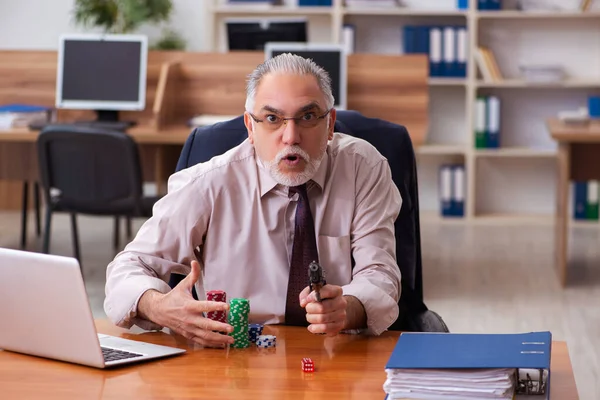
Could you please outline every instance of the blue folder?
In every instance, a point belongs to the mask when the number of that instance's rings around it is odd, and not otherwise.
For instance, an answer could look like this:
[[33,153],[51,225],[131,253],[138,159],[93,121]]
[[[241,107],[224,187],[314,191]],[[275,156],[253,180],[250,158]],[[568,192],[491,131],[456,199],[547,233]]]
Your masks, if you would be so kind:
[[[545,370],[545,385],[545,395],[535,396],[541,400],[550,398],[550,371],[552,336],[549,331],[511,334],[474,334],[452,333],[402,333],[385,367],[386,369],[468,369],[509,368],[529,370]],[[526,381],[519,381],[517,385],[523,387]]]
[[23,104],[18,104],[10,104],[0,105],[0,113],[6,112],[9,113],[25,113],[32,112],[49,111],[50,109],[49,107],[33,105]]
[[587,194],[588,186],[588,181],[574,181],[573,184],[573,219],[580,220],[586,220],[587,218],[586,210],[588,193]]
[[415,333],[410,332],[401,334],[386,366],[390,369],[409,368],[445,369],[450,368],[519,368],[550,369],[550,362],[552,337],[550,332],[539,332],[512,334],[473,334],[451,333]]

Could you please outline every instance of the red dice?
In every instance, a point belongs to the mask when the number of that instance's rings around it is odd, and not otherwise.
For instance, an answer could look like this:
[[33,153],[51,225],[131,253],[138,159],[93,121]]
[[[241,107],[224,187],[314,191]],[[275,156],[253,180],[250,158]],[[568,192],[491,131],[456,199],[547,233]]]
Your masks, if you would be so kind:
[[301,363],[303,372],[314,372],[315,368],[314,369],[314,364],[311,358],[303,358]]

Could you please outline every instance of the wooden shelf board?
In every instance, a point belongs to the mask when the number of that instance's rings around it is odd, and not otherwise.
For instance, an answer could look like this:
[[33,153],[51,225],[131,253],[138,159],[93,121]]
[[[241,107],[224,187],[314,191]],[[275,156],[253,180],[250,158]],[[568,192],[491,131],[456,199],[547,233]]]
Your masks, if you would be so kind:
[[430,86],[466,86],[467,82],[468,81],[464,78],[429,78],[428,82]]
[[416,153],[420,155],[464,155],[466,152],[466,146],[456,145],[430,144],[426,144],[421,146],[416,147]]
[[577,19],[600,18],[600,12],[568,12],[546,11],[530,11],[508,10],[501,10],[499,11],[478,11],[475,15],[481,19]]
[[465,224],[467,221],[466,217],[444,217],[440,215],[439,211],[422,210],[420,213],[420,224],[439,224],[460,225]]
[[282,6],[260,5],[255,6],[241,5],[221,5],[213,8],[212,12],[218,15],[246,15],[250,14],[255,15],[332,15],[334,11],[334,7],[316,7]]
[[550,225],[554,224],[554,214],[518,214],[496,213],[481,213],[476,215],[472,220],[474,224],[483,225],[495,225],[499,226],[518,225]]
[[434,17],[444,16],[459,17],[466,17],[467,13],[466,11],[456,10],[439,10],[419,9],[400,7],[388,7],[370,8],[346,7],[341,11],[345,15],[366,15],[389,16],[418,16],[425,17],[429,16]]
[[578,228],[593,228],[595,229],[600,228],[600,221],[596,220],[591,220],[589,221],[585,220],[581,220],[569,219],[568,223],[569,227]]
[[515,147],[513,148],[509,148],[489,149],[475,149],[474,152],[475,156],[480,157],[513,157],[536,158],[554,158],[557,156],[557,152],[554,150],[536,149]]
[[479,88],[505,88],[524,89],[524,88],[531,89],[550,89],[573,88],[596,88],[600,87],[600,80],[567,80],[559,82],[549,82],[545,83],[539,82],[529,82],[522,80],[511,79],[495,82],[478,81],[475,85]]

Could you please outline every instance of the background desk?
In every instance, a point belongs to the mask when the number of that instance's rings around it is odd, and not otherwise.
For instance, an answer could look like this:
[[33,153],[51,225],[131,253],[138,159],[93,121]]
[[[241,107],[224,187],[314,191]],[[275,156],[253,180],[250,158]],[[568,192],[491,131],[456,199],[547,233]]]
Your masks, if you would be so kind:
[[[0,352],[0,391],[2,398],[87,399],[177,399],[181,398],[234,399],[317,399],[335,400],[339,399],[382,400],[384,396],[382,387],[386,377],[384,367],[398,338],[399,332],[387,332],[378,337],[342,335],[332,338],[311,334],[303,328],[276,326],[265,326],[265,332],[277,335],[277,347],[273,349],[232,349],[228,352],[218,349],[202,349],[181,338],[162,333],[145,333],[137,335],[110,325],[105,319],[96,322],[100,332],[154,343],[186,348],[190,351],[184,355],[111,370],[101,370],[7,352]],[[551,395],[553,399],[568,400],[579,399],[566,344],[554,341],[552,351]],[[311,374],[301,372],[302,357],[311,357],[315,363],[316,372]]]
[[[160,143],[144,143],[143,157],[151,160],[158,151],[157,161],[162,159],[165,165],[172,161],[173,156],[165,148],[167,136],[174,140],[178,135],[170,135],[181,128],[170,128],[174,125],[182,127],[189,118],[200,114],[217,115],[235,115],[243,113],[246,94],[245,87],[247,76],[256,66],[264,61],[264,52],[256,51],[219,53],[164,51],[150,51],[148,55],[146,89],[146,106],[143,111],[129,112],[124,111],[120,115],[125,120],[135,120],[141,126],[130,131],[141,144],[143,139],[153,140],[151,131],[160,134]],[[400,55],[352,54],[348,56],[348,109],[356,110],[370,117],[380,118],[405,125],[415,145],[424,144],[428,121],[428,56],[420,54]],[[0,51],[0,104],[20,103],[53,106],[55,102],[57,51],[9,51]],[[19,209],[21,204],[21,189],[18,182],[8,182],[0,174],[0,209]],[[58,110],[58,121],[89,120],[95,117],[91,111],[77,110]],[[144,169],[146,179],[155,172],[168,167],[159,165]],[[18,151],[29,157],[31,152],[27,144],[21,144]],[[4,162],[7,151],[0,146],[0,164]],[[136,135],[144,130],[149,134],[141,138]],[[191,130],[186,128],[185,138]],[[22,167],[28,167],[27,160]]]
[[[186,139],[192,131],[192,128],[182,125],[168,126],[159,130],[147,125],[139,125],[127,131],[140,146],[140,154],[144,180],[156,182],[158,194],[166,194],[166,183],[169,177],[175,170],[176,164]],[[15,181],[28,181],[32,182],[38,179],[39,173],[35,145],[39,132],[30,130],[26,128],[0,131],[0,180]],[[11,198],[15,203],[12,208],[18,208],[20,204],[20,199],[5,191],[4,200],[0,198],[0,202],[8,203]]]
[[600,179],[600,120],[586,125],[567,125],[558,120],[548,120],[547,125],[551,135],[558,142],[556,215],[555,250],[556,266],[562,285],[565,286],[567,282],[568,241],[569,201],[570,180],[582,181]]

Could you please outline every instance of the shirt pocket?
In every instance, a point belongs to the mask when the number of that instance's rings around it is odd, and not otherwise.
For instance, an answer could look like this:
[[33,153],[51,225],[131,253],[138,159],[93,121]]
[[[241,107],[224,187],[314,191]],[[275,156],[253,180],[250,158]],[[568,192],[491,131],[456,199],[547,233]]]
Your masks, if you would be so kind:
[[340,286],[350,283],[352,276],[350,235],[340,236],[331,236],[319,235],[318,240],[318,249],[319,261],[324,271],[325,278],[327,283]]

